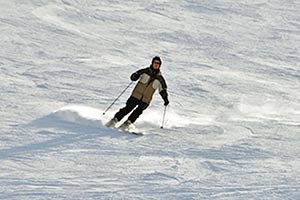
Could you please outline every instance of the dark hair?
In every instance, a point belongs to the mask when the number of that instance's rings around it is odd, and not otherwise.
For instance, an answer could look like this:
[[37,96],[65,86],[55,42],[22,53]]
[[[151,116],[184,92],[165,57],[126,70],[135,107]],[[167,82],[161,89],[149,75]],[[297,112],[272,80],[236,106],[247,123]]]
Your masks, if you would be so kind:
[[162,61],[160,57],[159,56],[155,56],[154,58],[153,56],[152,62],[152,66],[155,60],[156,60],[160,62],[160,66],[162,63]]

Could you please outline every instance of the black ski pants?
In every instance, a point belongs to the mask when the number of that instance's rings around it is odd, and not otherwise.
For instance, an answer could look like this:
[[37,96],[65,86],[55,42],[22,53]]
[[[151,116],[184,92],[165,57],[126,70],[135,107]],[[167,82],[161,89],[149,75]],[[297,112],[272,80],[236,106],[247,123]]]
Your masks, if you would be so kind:
[[132,96],[130,96],[126,103],[126,106],[122,108],[116,113],[114,117],[118,119],[118,121],[122,120],[122,118],[132,111],[134,108],[134,110],[128,118],[133,124],[136,120],[143,112],[143,111],[150,105]]

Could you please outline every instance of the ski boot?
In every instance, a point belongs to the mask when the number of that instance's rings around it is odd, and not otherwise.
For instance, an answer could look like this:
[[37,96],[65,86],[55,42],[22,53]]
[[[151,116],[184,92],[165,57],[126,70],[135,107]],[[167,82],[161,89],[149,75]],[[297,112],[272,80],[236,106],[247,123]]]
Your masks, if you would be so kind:
[[128,131],[132,125],[132,122],[129,120],[127,120],[118,128],[125,131]]
[[104,125],[108,127],[111,128],[115,128],[118,121],[118,119],[116,118],[114,118],[112,119]]

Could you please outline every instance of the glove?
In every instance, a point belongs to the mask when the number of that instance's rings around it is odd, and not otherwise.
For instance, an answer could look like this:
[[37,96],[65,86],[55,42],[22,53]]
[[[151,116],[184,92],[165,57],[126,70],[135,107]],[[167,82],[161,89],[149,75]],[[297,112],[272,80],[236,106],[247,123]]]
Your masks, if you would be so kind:
[[166,107],[169,103],[169,100],[167,99],[165,101],[164,99],[164,104]]
[[133,73],[130,78],[132,81],[137,81],[139,78],[139,74],[135,73]]

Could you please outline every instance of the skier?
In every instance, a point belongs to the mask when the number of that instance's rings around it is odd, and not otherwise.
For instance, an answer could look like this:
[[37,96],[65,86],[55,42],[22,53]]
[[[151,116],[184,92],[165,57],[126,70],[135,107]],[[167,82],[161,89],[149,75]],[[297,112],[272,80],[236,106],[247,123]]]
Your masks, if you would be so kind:
[[167,106],[169,103],[166,82],[160,71],[160,67],[162,63],[162,61],[160,57],[157,56],[152,59],[152,63],[149,67],[141,69],[132,74],[130,78],[133,82],[139,80],[134,89],[131,95],[127,101],[126,106],[120,109],[114,116],[114,118],[109,121],[105,126],[111,127],[115,127],[118,122],[129,113],[134,109],[134,110],[128,118],[120,127],[120,129],[127,130],[137,119],[149,105],[152,99],[154,92],[158,89],[161,96],[164,101],[164,105]]

